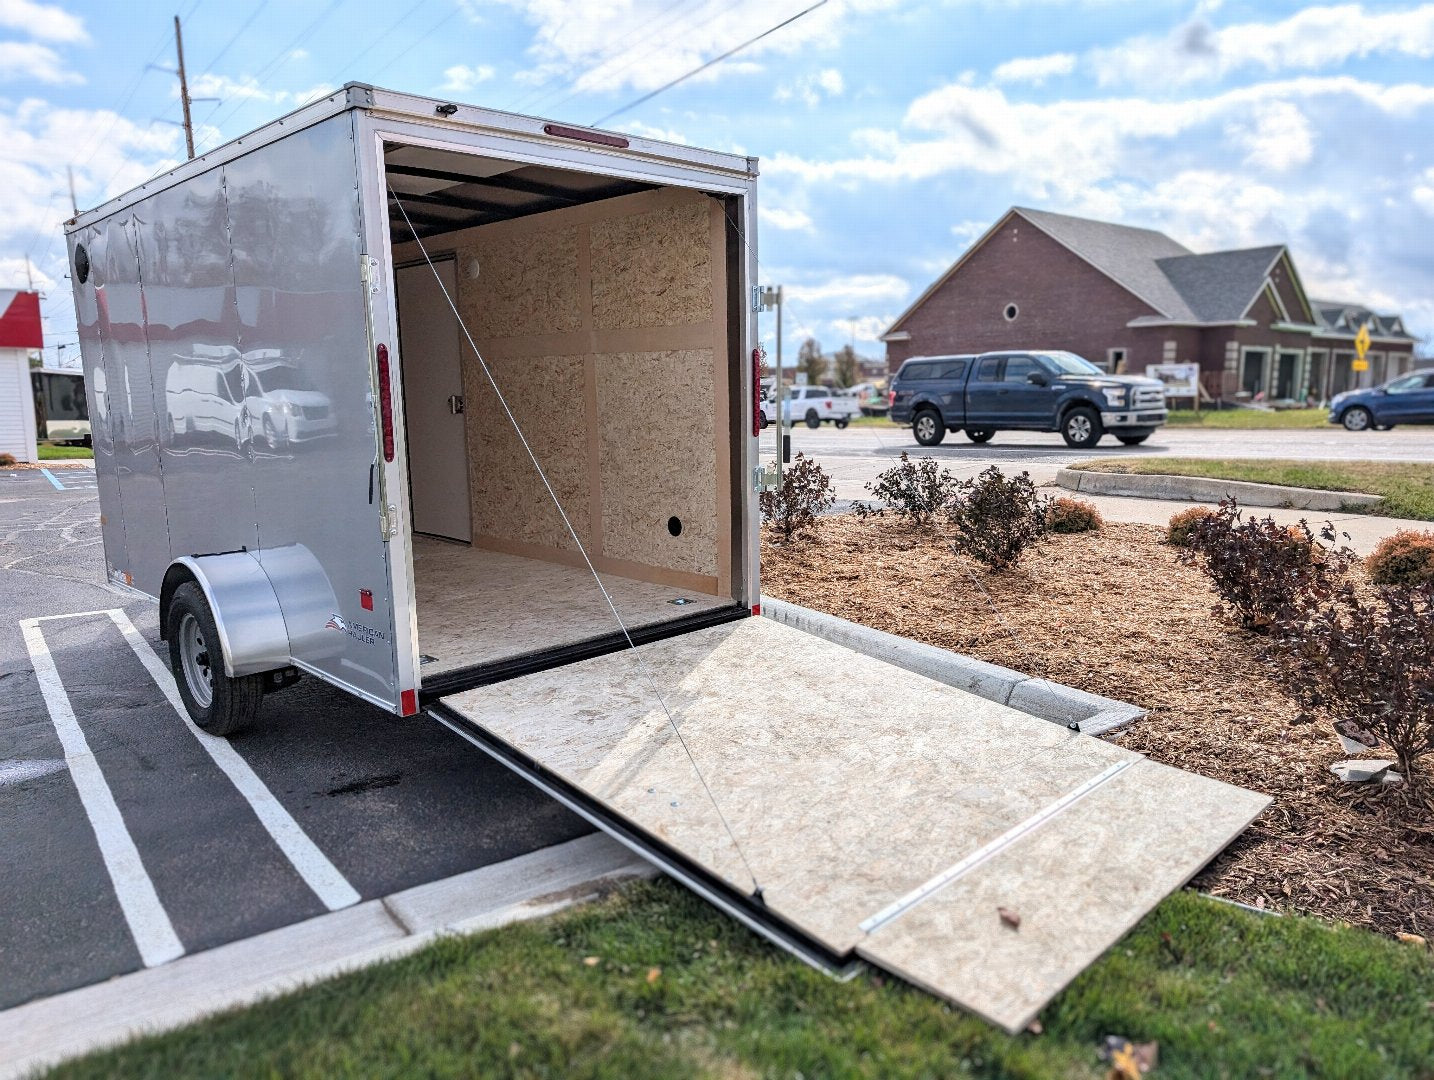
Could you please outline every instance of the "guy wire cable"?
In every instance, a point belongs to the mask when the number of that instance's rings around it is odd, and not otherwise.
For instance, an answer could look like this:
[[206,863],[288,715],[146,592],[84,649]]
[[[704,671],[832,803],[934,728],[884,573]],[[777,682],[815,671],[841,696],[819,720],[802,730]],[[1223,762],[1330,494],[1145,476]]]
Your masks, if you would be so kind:
[[691,766],[753,883],[753,897],[761,900],[762,890],[755,873],[665,700],[645,659],[633,640],[615,603],[602,581],[589,555],[506,400],[494,376],[436,269],[423,241],[417,233],[397,192],[388,184],[389,194],[398,207],[425,261],[433,275],[508,420],[532,463],[621,631],[647,685],[658,701]]

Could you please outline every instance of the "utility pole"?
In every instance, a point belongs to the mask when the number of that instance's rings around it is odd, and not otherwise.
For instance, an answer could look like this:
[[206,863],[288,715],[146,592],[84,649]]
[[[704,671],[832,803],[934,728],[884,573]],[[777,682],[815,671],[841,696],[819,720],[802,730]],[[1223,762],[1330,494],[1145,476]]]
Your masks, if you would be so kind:
[[183,120],[183,125],[185,132],[188,158],[193,159],[195,155],[194,140],[191,112],[191,101],[188,90],[183,50],[180,18],[175,14],[174,25],[177,54],[177,71],[180,83]]
[[72,166],[67,166],[67,170],[69,186],[69,192],[72,205],[72,210],[73,216],[78,216],[78,211],[73,172]]

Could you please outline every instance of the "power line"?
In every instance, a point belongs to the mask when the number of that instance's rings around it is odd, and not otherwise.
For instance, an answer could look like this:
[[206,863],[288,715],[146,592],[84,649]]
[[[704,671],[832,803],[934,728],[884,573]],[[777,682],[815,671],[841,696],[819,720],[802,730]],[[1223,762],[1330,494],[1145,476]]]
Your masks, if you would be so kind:
[[619,115],[646,102],[677,85],[719,63],[800,19],[811,12],[825,5],[829,0],[818,0],[818,2],[789,18],[679,77],[592,122],[591,126],[596,127]]

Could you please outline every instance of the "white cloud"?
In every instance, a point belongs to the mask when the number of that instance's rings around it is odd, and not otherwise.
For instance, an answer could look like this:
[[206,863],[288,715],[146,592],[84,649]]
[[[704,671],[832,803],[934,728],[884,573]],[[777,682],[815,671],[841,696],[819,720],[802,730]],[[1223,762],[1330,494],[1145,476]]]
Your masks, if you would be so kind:
[[992,78],[999,83],[1028,83],[1039,86],[1049,78],[1071,74],[1075,70],[1077,59],[1073,53],[1057,53],[1044,56],[1012,59],[997,66],[992,73]]
[[791,231],[811,231],[813,227],[813,220],[805,211],[759,206],[759,217],[762,222],[778,230]]
[[479,84],[493,79],[496,73],[494,68],[489,65],[468,66],[460,64],[445,69],[444,73],[445,81],[438,89],[443,92],[464,93],[473,89]]
[[1246,149],[1245,164],[1274,172],[1283,172],[1308,163],[1314,155],[1314,133],[1304,113],[1289,101],[1271,101],[1257,106],[1248,117],[1233,119],[1226,127],[1226,134],[1232,141]]
[[791,82],[779,85],[774,93],[774,99],[780,102],[795,100],[801,101],[809,107],[815,107],[825,98],[838,97],[844,93],[845,87],[844,79],[839,69],[829,68],[812,74],[806,75]]
[[[324,82],[303,90],[293,91],[268,88],[252,76],[233,77],[210,73],[201,76],[191,84],[191,96],[220,97],[226,105],[240,99],[286,105],[298,105],[331,93],[337,88]],[[177,97],[178,91],[175,87],[171,92]]]
[[85,81],[81,75],[66,66],[56,52],[47,46],[32,42],[0,42],[0,81],[18,81],[28,78],[47,84],[77,84]]
[[1221,78],[1237,70],[1252,68],[1273,72],[1296,69],[1315,70],[1374,55],[1400,55],[1424,59],[1434,56],[1434,5],[1424,4],[1398,11],[1356,4],[1308,7],[1283,20],[1268,23],[1250,22],[1214,28],[1200,15],[1163,37],[1141,36],[1108,48],[1091,50],[1084,62],[1102,85],[1130,82],[1161,87]]
[[37,3],[32,0],[0,0],[0,26],[21,31],[34,38],[63,43],[81,43],[90,40],[81,18],[57,6]]
[[904,299],[910,292],[910,285],[902,278],[889,274],[857,274],[843,277],[833,276],[820,283],[785,285],[785,293],[798,303],[836,303],[851,306],[898,302]]
[[682,145],[686,145],[690,142],[683,134],[673,129],[667,129],[642,123],[641,121],[632,120],[620,125],[619,129],[646,138]]
[[1425,170],[1419,183],[1417,183],[1412,192],[1413,201],[1427,214],[1434,219],[1434,167]]

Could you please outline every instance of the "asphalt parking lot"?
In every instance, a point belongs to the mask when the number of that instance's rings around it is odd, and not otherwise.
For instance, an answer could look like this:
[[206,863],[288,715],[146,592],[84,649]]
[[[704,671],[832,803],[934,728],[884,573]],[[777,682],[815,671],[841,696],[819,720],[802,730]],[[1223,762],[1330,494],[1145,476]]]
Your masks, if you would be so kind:
[[590,832],[585,824],[428,718],[394,718],[312,678],[269,700],[257,728],[226,742],[205,737],[177,713],[158,637],[156,605],[106,585],[92,470],[0,470],[0,833],[5,840],[0,886],[0,1009],[138,969],[516,856]]

